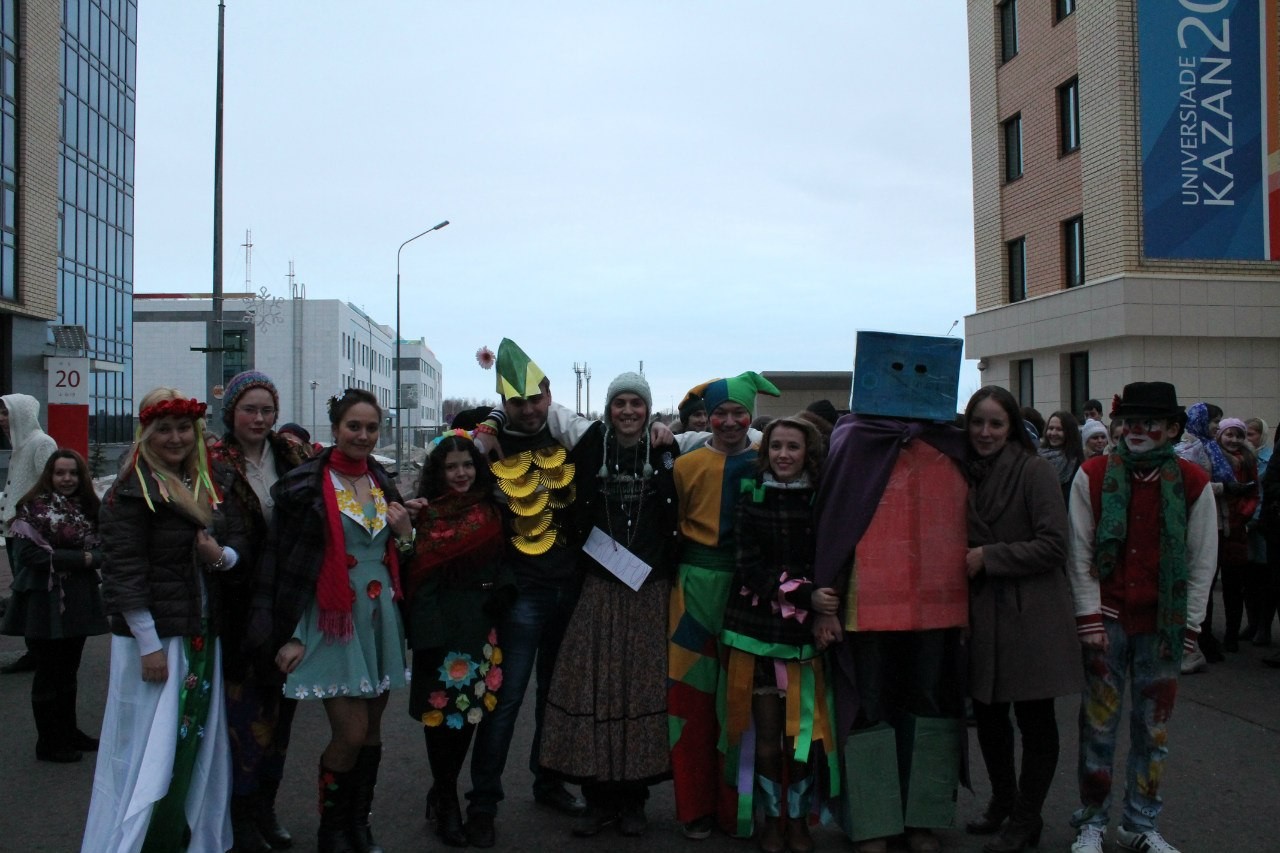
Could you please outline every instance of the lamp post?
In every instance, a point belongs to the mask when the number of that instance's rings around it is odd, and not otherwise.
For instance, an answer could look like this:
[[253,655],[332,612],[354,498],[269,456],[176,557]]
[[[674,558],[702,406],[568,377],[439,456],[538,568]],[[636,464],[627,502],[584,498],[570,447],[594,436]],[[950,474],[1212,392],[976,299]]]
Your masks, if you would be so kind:
[[430,228],[412,237],[402,243],[397,250],[396,265],[396,313],[395,376],[396,385],[395,394],[396,428],[396,478],[401,474],[402,460],[401,357],[401,287],[400,260],[402,250],[410,243],[433,232],[437,231],[449,225],[449,220],[445,220]]
[[316,418],[316,391],[319,384],[317,380],[310,380],[312,411],[312,423],[311,432],[313,437],[319,434],[318,425]]

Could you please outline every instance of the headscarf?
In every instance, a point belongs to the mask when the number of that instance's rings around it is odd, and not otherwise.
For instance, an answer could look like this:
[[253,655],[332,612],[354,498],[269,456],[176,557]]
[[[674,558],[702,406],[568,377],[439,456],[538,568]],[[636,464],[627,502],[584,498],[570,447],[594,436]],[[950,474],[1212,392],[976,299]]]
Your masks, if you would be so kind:
[[1209,415],[1208,404],[1199,401],[1187,409],[1186,432],[1199,442],[1211,463],[1211,477],[1213,482],[1224,483],[1235,482],[1234,470],[1221,447],[1208,433]]

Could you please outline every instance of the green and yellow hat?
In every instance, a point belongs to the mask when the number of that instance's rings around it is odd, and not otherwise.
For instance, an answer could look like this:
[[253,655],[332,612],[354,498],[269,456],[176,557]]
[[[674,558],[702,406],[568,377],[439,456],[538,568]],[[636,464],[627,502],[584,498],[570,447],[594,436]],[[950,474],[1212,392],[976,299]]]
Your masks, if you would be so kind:
[[523,398],[541,393],[540,385],[547,377],[540,367],[512,340],[504,337],[498,349],[496,362],[497,380],[497,391],[504,398]]
[[711,412],[718,406],[728,401],[737,402],[754,415],[756,394],[762,393],[772,396],[781,396],[779,389],[770,381],[757,372],[748,371],[734,377],[714,379],[695,387],[689,391],[681,405],[682,409],[693,398],[700,398],[704,401],[707,411]]

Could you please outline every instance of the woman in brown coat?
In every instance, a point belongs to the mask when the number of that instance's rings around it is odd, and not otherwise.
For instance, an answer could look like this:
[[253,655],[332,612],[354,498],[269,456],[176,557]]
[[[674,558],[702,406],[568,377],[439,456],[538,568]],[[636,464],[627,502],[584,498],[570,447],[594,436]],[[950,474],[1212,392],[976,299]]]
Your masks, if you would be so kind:
[[[973,699],[979,742],[992,786],[992,798],[982,818],[966,825],[971,834],[1001,833],[983,849],[991,853],[1011,853],[1037,846],[1042,825],[1040,810],[1055,772],[1060,747],[1053,697],[1077,693],[1083,685],[1069,583],[1065,573],[1068,523],[1055,468],[1038,455],[1025,430],[1017,402],[1006,389],[988,385],[974,394],[964,412],[971,448],[967,567],[970,580],[970,693]],[[1023,740],[1021,775],[1015,775],[1011,705]]]

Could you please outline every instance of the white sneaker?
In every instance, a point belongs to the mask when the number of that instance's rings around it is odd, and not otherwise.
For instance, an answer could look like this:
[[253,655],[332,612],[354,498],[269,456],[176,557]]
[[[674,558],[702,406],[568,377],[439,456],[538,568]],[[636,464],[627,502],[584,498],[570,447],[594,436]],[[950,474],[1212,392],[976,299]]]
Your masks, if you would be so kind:
[[1085,824],[1079,828],[1077,837],[1071,848],[1071,853],[1103,853],[1103,847],[1105,828],[1091,824]]
[[1155,829],[1142,832],[1136,832],[1127,830],[1121,827],[1116,829],[1116,840],[1122,849],[1132,851],[1136,853],[1181,853],[1174,846],[1169,843]]
[[1181,674],[1186,675],[1207,671],[1208,667],[1207,659],[1201,650],[1197,649],[1191,652],[1184,652],[1181,664]]

